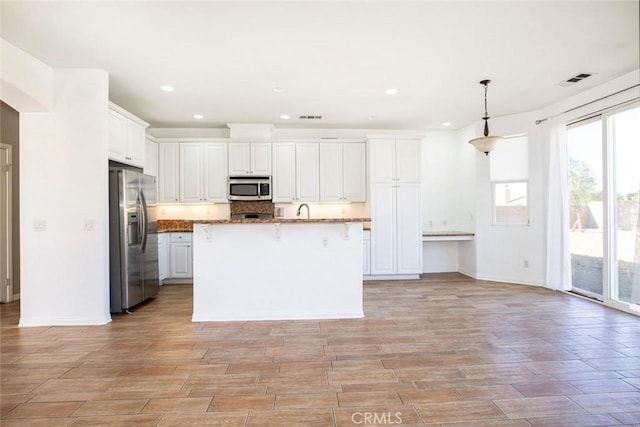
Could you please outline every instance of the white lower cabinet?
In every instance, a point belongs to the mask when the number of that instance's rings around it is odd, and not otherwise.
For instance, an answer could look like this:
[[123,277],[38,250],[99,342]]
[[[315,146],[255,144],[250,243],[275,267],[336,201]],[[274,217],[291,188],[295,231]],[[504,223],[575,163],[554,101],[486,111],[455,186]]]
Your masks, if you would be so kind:
[[421,273],[421,251],[422,247],[420,211],[420,184],[379,183],[371,185],[371,215],[372,221],[371,240],[372,241],[370,275],[416,275]]
[[169,278],[193,278],[192,243],[192,232],[180,232],[178,233],[170,233],[169,252]]
[[371,271],[370,266],[370,246],[371,248],[370,241],[370,230],[363,230],[363,275],[369,275]]
[[170,233],[158,233],[158,257],[159,277],[160,283],[168,277],[169,255],[169,239]]

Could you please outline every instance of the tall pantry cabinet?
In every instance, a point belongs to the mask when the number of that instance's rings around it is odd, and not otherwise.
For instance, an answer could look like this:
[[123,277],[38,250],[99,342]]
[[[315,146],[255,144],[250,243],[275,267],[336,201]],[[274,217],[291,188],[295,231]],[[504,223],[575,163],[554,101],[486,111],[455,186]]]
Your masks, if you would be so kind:
[[396,278],[417,278],[421,272],[422,252],[421,217],[421,139],[396,139],[378,138],[368,140],[370,181],[370,212],[372,221],[371,230],[371,259],[370,272],[371,276],[396,276]]

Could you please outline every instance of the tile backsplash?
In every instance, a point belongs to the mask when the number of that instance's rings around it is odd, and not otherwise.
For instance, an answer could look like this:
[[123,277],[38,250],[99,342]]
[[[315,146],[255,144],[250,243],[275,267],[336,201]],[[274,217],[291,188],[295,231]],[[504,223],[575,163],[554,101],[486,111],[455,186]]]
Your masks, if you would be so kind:
[[[182,219],[186,220],[205,219],[229,219],[232,211],[232,204],[222,203],[224,204],[158,204],[158,219]],[[309,202],[310,212],[310,218],[353,218],[370,217],[368,203],[313,203]],[[266,202],[264,207],[260,207],[260,209],[271,209],[270,211],[266,210],[261,210],[257,211],[247,210],[247,206],[241,207],[242,210],[234,210],[234,212],[249,212],[254,213],[265,212],[274,213],[280,208],[282,212],[282,217],[287,218],[295,218],[296,211],[301,203],[276,203]],[[306,209],[303,209],[303,215],[306,215]],[[243,202],[246,203],[257,203],[255,202]],[[256,207],[248,207],[251,209]],[[236,209],[235,204],[233,208]]]
[[182,219],[186,220],[205,219],[229,219],[230,215],[230,209],[229,204],[159,204],[157,208],[157,213],[158,219]]

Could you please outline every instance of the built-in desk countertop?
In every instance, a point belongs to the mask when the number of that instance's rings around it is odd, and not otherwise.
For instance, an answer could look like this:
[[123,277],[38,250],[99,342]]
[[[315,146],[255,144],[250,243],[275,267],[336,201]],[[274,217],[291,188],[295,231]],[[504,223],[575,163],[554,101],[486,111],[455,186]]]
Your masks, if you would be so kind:
[[427,242],[434,241],[432,242],[447,241],[460,241],[473,240],[474,236],[474,233],[458,231],[433,231],[431,232],[424,232],[422,235],[422,241]]

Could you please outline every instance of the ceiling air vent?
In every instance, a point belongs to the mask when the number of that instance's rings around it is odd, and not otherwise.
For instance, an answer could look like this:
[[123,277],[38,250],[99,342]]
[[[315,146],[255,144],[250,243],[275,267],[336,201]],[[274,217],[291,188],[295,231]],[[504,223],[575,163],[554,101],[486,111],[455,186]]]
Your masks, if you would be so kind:
[[322,116],[318,115],[301,115],[300,114],[299,119],[312,120],[318,120],[322,119]]
[[567,87],[575,84],[591,76],[592,76],[592,74],[584,73],[580,73],[568,79],[557,84],[559,86]]

